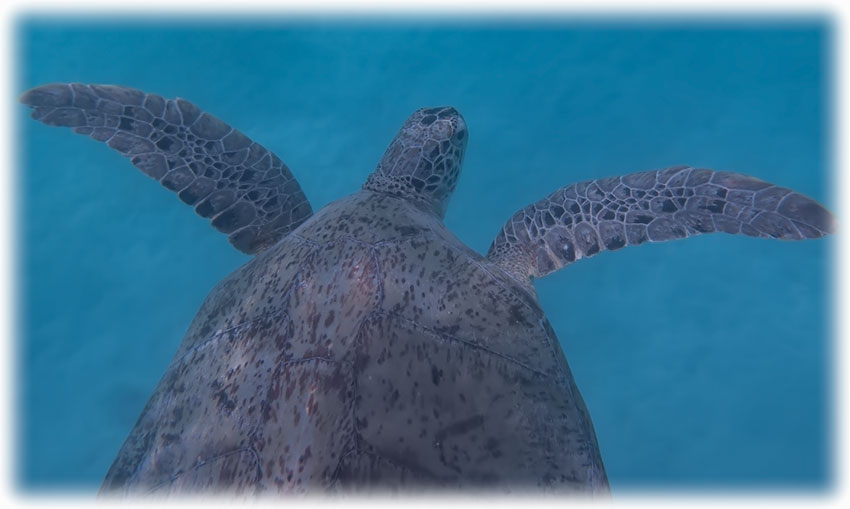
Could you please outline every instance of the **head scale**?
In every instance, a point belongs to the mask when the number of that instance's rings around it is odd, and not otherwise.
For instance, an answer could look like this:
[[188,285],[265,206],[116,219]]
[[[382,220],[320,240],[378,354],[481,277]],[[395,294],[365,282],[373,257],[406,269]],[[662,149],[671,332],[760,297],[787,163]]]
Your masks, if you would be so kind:
[[465,121],[454,107],[436,107],[417,110],[407,120],[386,151],[377,167],[364,185],[364,189],[396,195],[422,203],[431,208],[439,217],[443,217],[449,197],[455,188],[461,168],[468,137]]

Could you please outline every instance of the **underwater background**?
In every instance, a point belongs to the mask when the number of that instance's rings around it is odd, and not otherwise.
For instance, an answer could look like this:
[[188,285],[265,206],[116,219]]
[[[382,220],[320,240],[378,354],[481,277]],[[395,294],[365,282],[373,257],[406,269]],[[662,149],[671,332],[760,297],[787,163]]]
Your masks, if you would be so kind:
[[[682,164],[747,173],[810,196],[835,210],[830,182],[832,26],[827,19],[644,19],[637,21],[594,19],[332,19],[276,16],[271,20],[58,18],[24,17],[17,23],[17,93],[48,82],[118,83],[169,97],[184,97],[237,128],[281,157],[298,179],[315,210],[358,190],[407,116],[421,106],[454,105],[464,116],[471,134],[463,172],[444,221],[457,236],[482,255],[505,221],[518,209],[572,182]],[[832,486],[831,389],[832,239],[787,242],[719,234],[626,249],[584,260],[534,283],[591,414],[614,495],[643,490],[822,490]],[[96,491],[206,294],[219,280],[248,260],[192,210],[103,144],[29,120],[27,107],[16,108],[18,208],[17,479],[20,489]]]

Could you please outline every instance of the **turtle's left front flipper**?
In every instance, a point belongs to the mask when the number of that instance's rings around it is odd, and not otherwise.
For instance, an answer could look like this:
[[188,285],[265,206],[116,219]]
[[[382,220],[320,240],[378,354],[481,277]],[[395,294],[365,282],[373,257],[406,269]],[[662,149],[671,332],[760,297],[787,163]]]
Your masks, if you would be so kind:
[[49,125],[71,127],[74,132],[87,135],[108,145],[125,156],[140,170],[174,192],[200,215],[209,219],[215,228],[228,235],[231,244],[243,252],[254,254],[275,243],[312,215],[311,207],[293,175],[277,156],[220,120],[182,99],[170,100],[124,86],[74,84],[51,84],[33,88],[22,95],[21,101],[34,109],[31,117]]
[[821,237],[834,231],[834,219],[826,209],[806,196],[746,175],[682,166],[584,182],[562,188],[540,201],[518,211],[504,226],[490,247],[487,258],[522,282],[548,274],[583,257],[592,256],[604,250],[615,250],[629,245],[678,239],[704,233],[721,232],[793,240]]

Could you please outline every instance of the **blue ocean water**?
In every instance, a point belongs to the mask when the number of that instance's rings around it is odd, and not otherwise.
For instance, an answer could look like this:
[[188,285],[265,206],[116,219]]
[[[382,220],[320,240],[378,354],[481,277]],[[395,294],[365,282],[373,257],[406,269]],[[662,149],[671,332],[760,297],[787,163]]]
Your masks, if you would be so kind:
[[[386,20],[147,21],[26,18],[18,24],[18,92],[54,81],[123,84],[168,97],[185,97],[277,153],[292,169],[316,210],[358,189],[407,115],[420,106],[450,104],[462,111],[471,132],[464,168],[445,223],[472,248],[483,253],[512,212],[571,182],[681,164],[744,172],[807,194],[830,206],[830,26],[828,21],[720,21],[488,20],[442,21]],[[825,489],[832,485],[831,390],[831,239],[793,243],[724,235],[707,235],[682,241],[630,248],[579,262],[536,283],[540,300],[558,335],[593,420],[614,494],[638,490]],[[18,483],[23,490],[80,489],[93,494],[170,360],[201,301],[215,283],[248,259],[187,207],[104,145],[28,119],[23,105],[17,110],[19,206]]]

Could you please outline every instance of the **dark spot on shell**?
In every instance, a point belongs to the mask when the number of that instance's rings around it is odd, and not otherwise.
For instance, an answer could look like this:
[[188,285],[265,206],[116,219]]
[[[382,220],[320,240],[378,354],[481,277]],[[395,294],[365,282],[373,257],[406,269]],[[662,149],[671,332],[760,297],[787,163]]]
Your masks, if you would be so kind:
[[435,386],[439,385],[441,379],[443,375],[443,370],[436,367],[438,366],[432,365],[431,373],[432,377],[432,381]]

